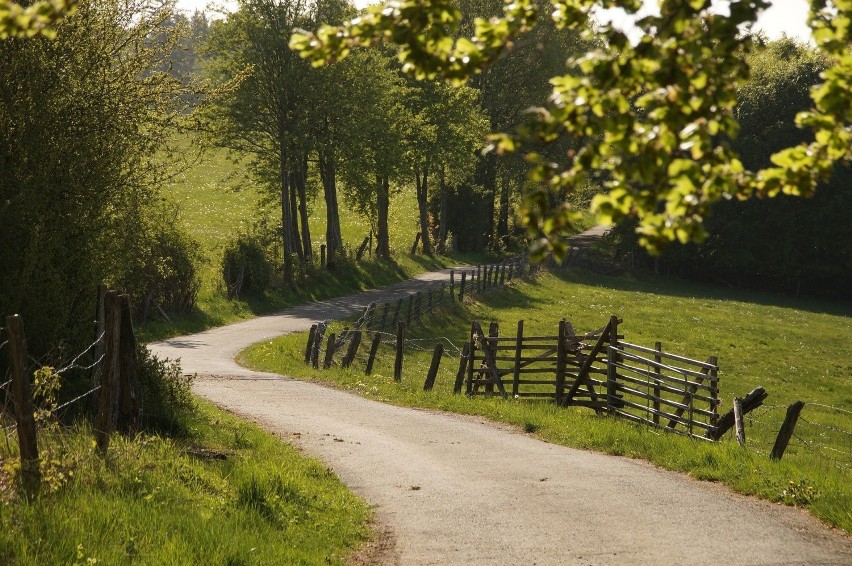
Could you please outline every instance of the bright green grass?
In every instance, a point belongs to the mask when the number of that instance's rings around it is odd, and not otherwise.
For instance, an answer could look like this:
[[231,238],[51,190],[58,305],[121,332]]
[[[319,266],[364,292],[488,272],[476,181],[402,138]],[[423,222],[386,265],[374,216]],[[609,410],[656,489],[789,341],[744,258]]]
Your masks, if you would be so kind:
[[[363,376],[363,360],[349,369],[312,370],[302,363],[305,334],[291,335],[251,347],[242,357],[251,367],[328,382],[363,395],[402,405],[426,407],[479,415],[516,425],[551,442],[644,459],[700,479],[720,481],[738,491],[775,501],[806,506],[813,514],[834,525],[852,532],[852,360],[847,349],[852,340],[852,306],[727,290],[660,278],[628,279],[578,273],[561,277],[548,275],[479,297],[461,307],[438,311],[427,326],[412,328],[402,383],[393,383],[393,347],[382,345],[372,377]],[[525,335],[556,334],[558,320],[565,316],[579,333],[602,327],[612,313],[625,319],[620,329],[632,343],[651,346],[659,339],[667,351],[699,359],[719,355],[722,413],[729,409],[734,398],[762,385],[770,394],[765,406],[746,419],[747,448],[741,448],[729,436],[715,444],[670,434],[579,408],[558,409],[550,403],[479,398],[471,399],[451,393],[459,353],[448,347],[452,356],[444,358],[435,388],[430,394],[421,391],[434,343],[444,336],[459,348],[465,339],[471,319],[500,321],[502,334],[514,333],[517,319],[525,319]],[[796,435],[781,462],[770,462],[768,453],[788,405],[797,399],[807,402]]]
[[[344,487],[337,477],[320,462],[303,458],[294,448],[247,424],[204,403],[195,419],[192,440],[179,441],[143,434],[131,439],[113,436],[106,460],[97,455],[91,441],[92,433],[88,426],[77,426],[62,435],[41,436],[42,454],[53,453],[68,481],[51,494],[46,486],[34,504],[14,498],[8,484],[0,483],[0,563],[26,565],[91,563],[86,559],[96,559],[99,564],[343,564],[350,551],[369,537],[367,506]],[[188,448],[206,448],[224,453],[226,460],[190,456]],[[0,459],[10,456],[0,447]],[[49,475],[57,482],[58,470]],[[0,481],[9,477],[0,473]]]

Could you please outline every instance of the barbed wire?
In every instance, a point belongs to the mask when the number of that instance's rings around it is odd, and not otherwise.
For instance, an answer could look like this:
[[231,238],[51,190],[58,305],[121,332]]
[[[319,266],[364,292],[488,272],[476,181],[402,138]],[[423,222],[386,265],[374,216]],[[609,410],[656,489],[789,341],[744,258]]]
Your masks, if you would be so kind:
[[815,423],[811,421],[800,415],[799,419],[807,424],[818,428],[822,428],[834,431],[835,432],[847,435],[852,436],[852,431],[845,430],[829,425],[821,423]]
[[72,404],[90,395],[101,388],[100,384],[90,390],[58,406],[51,411],[51,413],[55,414],[59,411]]
[[824,408],[844,413],[852,415],[852,411],[844,408],[836,407],[819,403],[811,402],[804,403],[807,405]]
[[55,374],[61,375],[65,372],[71,369],[82,369],[87,370],[92,368],[103,360],[104,354],[96,361],[88,367],[77,366],[76,363],[80,358],[89,352],[93,348],[100,343],[104,337],[105,332],[102,332],[88,347],[79,354],[73,358],[71,362],[65,367],[59,370],[55,370]]

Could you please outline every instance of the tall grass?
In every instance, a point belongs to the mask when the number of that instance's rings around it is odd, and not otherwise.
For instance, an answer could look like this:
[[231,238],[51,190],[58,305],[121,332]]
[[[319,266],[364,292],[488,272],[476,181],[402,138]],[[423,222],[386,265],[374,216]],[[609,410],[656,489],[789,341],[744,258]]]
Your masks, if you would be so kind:
[[204,403],[192,420],[191,435],[183,441],[144,433],[132,438],[113,436],[107,457],[98,456],[92,444],[92,430],[84,424],[41,438],[43,454],[52,454],[41,495],[31,503],[17,498],[6,466],[15,454],[1,447],[0,496],[0,563],[23,565],[100,563],[105,564],[343,564],[349,552],[370,535],[366,522],[370,511],[363,501],[351,494],[321,462],[303,458],[295,449],[260,430]]
[[[251,347],[242,356],[252,367],[331,383],[355,393],[398,404],[482,415],[518,426],[549,441],[642,459],[706,480],[723,482],[737,491],[788,504],[803,506],[828,523],[852,532],[852,366],[849,362],[848,344],[852,343],[852,306],[748,292],[738,292],[655,277],[635,279],[573,273],[560,276],[548,275],[479,296],[461,306],[436,311],[428,324],[410,329],[402,383],[393,383],[393,346],[382,345],[372,376],[364,376],[363,361],[348,369],[313,370],[302,363],[305,334],[295,334]],[[667,351],[701,359],[714,354],[719,356],[722,411],[728,411],[734,398],[762,385],[769,393],[767,404],[747,418],[747,448],[742,448],[728,436],[718,444],[690,439],[577,408],[560,409],[547,402],[474,398],[451,394],[459,348],[466,339],[471,319],[500,321],[504,333],[513,333],[517,319],[525,320],[525,335],[555,334],[559,318],[566,317],[580,333],[605,325],[611,313],[625,319],[619,329],[630,342],[651,346],[659,339]],[[798,400],[807,402],[796,435],[781,462],[770,462],[768,455],[788,404]],[[446,352],[434,391],[425,394],[422,389],[434,342],[444,342]]]

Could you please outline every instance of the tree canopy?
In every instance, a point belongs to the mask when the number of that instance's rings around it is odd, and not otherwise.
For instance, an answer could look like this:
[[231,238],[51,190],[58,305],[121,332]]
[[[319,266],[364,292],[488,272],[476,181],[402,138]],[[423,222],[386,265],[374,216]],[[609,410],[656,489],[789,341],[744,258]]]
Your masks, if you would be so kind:
[[747,56],[753,49],[754,37],[747,32],[768,0],[732,1],[727,15],[712,12],[710,0],[662,0],[659,16],[647,16],[636,22],[643,35],[636,45],[611,24],[594,24],[593,9],[619,7],[635,14],[641,6],[640,0],[588,0],[552,1],[547,17],[534,0],[519,0],[505,5],[502,17],[476,18],[471,37],[452,37],[463,16],[452,0],[404,0],[370,8],[359,17],[339,26],[324,26],[314,33],[295,33],[290,44],[318,66],[344,57],[353,49],[385,40],[396,44],[405,70],[421,77],[441,76],[457,82],[470,78],[502,54],[540,19],[549,17],[558,28],[578,29],[591,41],[602,39],[605,45],[569,58],[567,73],[552,77],[549,102],[532,113],[530,121],[517,131],[492,136],[492,150],[503,154],[517,151],[531,140],[550,143],[568,136],[577,143],[556,161],[534,151],[526,151],[529,170],[523,217],[536,237],[539,251],[565,249],[557,234],[571,221],[574,212],[563,203],[554,205],[553,193],[576,191],[596,172],[605,171],[605,190],[591,202],[600,219],[612,223],[628,216],[636,217],[642,245],[656,253],[671,241],[696,242],[707,236],[703,224],[712,204],[721,200],[774,197],[779,194],[811,197],[818,183],[829,178],[837,162],[852,160],[852,53],[848,48],[852,26],[852,0],[812,0],[809,22],[817,45],[832,61],[822,76],[824,82],[811,91],[813,108],[797,117],[798,126],[810,129],[813,138],[775,153],[767,167],[754,171],[746,169],[731,144],[740,129],[734,114],[737,87],[749,77]]

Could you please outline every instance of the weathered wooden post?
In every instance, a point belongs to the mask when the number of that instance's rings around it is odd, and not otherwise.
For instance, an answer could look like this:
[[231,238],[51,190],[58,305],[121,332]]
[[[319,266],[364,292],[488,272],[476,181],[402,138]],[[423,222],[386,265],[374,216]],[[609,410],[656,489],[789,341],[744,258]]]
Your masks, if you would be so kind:
[[519,393],[519,385],[520,377],[521,361],[523,346],[523,337],[524,321],[519,319],[517,326],[516,345],[513,373],[513,380],[512,393],[513,397],[517,397]]
[[113,429],[114,419],[114,405],[119,368],[120,335],[121,325],[121,305],[119,295],[114,291],[108,291],[105,296],[105,349],[99,395],[99,408],[95,432],[97,448],[102,455],[108,451],[109,437]]
[[712,416],[710,419],[710,425],[715,428],[718,424],[719,416],[718,412],[719,402],[718,397],[719,393],[718,370],[718,360],[716,356],[710,356],[707,361],[714,367],[709,371],[710,381],[710,395],[711,399],[710,404],[710,411],[712,412]]
[[434,384],[444,348],[442,344],[438,343],[434,348],[433,355],[424,385],[423,390],[426,391],[431,391],[434,385]]
[[609,328],[609,353],[607,357],[607,405],[610,410],[614,410],[617,405],[616,398],[617,388],[616,384],[617,374],[617,369],[615,365],[617,360],[618,334],[618,316],[612,315],[610,319]]
[[471,395],[473,391],[473,379],[476,344],[475,342],[476,338],[477,321],[473,321],[471,325],[470,336],[468,344],[469,344],[469,352],[467,368],[466,383],[466,394]]
[[321,346],[323,338],[326,328],[326,324],[320,324],[318,327],[314,337],[313,348],[311,358],[311,363],[313,368],[318,369],[319,367],[319,354],[321,350]]
[[453,391],[454,394],[459,394],[464,383],[465,371],[470,353],[470,343],[466,342],[463,346],[455,381]]
[[745,446],[745,434],[743,416],[742,399],[736,396],[733,401],[733,406],[735,422],[735,428],[737,441],[741,446]]
[[555,401],[557,405],[561,405],[565,390],[566,350],[566,321],[564,318],[559,321],[556,351],[556,380]]
[[322,244],[320,247],[320,270],[322,271],[326,270],[327,265],[326,264],[326,244]]
[[371,346],[365,371],[365,375],[371,375],[375,357],[379,346],[381,342],[381,334],[377,333],[374,336]]
[[455,294],[455,274],[454,270],[450,270],[450,292],[451,302],[455,302],[454,292]]
[[[100,378],[101,366],[98,362],[102,357],[104,353],[104,332],[105,318],[104,305],[105,295],[107,290],[105,285],[99,284],[97,290],[96,320],[95,339],[95,347],[93,353],[93,360],[94,366],[92,372],[92,382],[95,384],[99,383]],[[143,317],[143,324],[146,322]]]
[[396,347],[396,354],[394,368],[394,381],[401,381],[403,365],[403,352],[405,332],[405,324],[401,321],[399,321],[397,326]]
[[461,275],[461,279],[459,295],[459,301],[462,302],[464,298],[465,287],[466,283],[466,278],[467,272],[463,271]]
[[[496,321],[491,321],[489,325],[489,338],[487,342],[487,346],[495,358],[497,354],[497,339],[499,336],[499,323]],[[489,379],[485,386],[485,391],[488,393],[494,393],[494,385]]]
[[[652,417],[654,424],[659,424],[660,402],[661,393],[660,384],[660,378],[654,378],[654,398],[653,403],[654,413]],[[655,354],[654,359],[656,364],[654,368],[654,372],[657,376],[661,376],[661,369],[660,365],[662,361],[662,358],[660,354]],[[655,344],[655,351],[661,353],[662,351],[662,344],[658,340]]]
[[336,348],[336,333],[331,333],[328,337],[326,345],[326,350],[322,367],[324,369],[328,369],[331,367],[334,353]]
[[342,367],[346,368],[350,366],[354,360],[361,342],[362,338],[362,332],[358,330],[353,331],[353,336],[348,348],[347,353],[342,363]]
[[6,318],[6,331],[9,337],[12,390],[15,406],[15,415],[20,455],[22,484],[25,492],[28,497],[33,495],[38,491],[41,481],[39,458],[33,405],[32,400],[32,388],[27,370],[28,359],[23,321],[20,315],[13,315]]
[[141,409],[140,398],[141,393],[139,384],[137,359],[136,355],[137,345],[133,328],[132,311],[129,295],[121,295],[121,324],[119,344],[119,378],[117,428],[125,432],[134,432],[140,429],[141,423]]
[[317,324],[313,324],[310,329],[307,343],[305,351],[304,358],[305,364],[309,364],[311,360],[311,355],[313,347],[313,344],[317,330]]
[[805,404],[801,401],[797,401],[788,407],[785,418],[770,455],[771,460],[781,460],[794,431],[798,419],[801,411]]

